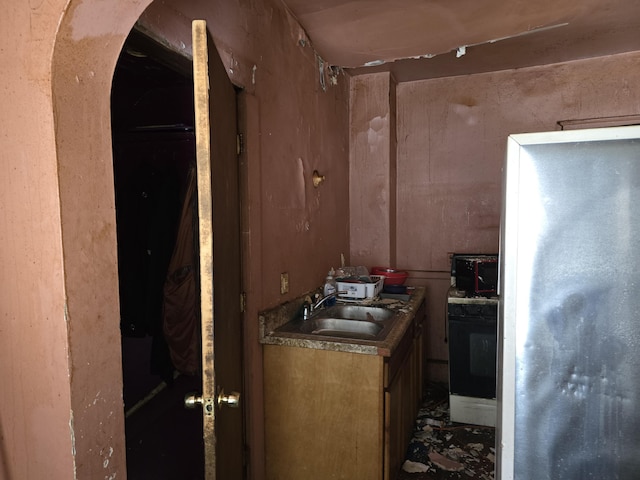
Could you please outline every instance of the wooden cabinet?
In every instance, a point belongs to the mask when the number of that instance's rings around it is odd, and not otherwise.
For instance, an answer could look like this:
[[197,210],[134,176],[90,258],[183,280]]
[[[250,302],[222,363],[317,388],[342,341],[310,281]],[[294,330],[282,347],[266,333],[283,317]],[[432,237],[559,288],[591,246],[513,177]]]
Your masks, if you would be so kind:
[[425,312],[424,302],[418,310],[411,325],[386,365],[389,380],[385,382],[385,457],[384,480],[393,480],[397,475],[404,461],[408,444],[412,436],[417,413],[421,405],[423,392],[423,327]]
[[422,322],[425,307],[421,307],[390,357],[349,352],[343,352],[295,346],[264,345],[266,479],[270,480],[305,479],[368,479],[393,480],[402,465],[422,396]]

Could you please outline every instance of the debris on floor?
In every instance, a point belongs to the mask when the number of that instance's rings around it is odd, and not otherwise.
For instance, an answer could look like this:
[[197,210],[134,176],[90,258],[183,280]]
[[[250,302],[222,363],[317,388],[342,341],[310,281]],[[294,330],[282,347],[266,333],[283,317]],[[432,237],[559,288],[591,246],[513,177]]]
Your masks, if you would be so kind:
[[495,444],[495,428],[462,424],[450,422],[449,415],[448,394],[446,385],[438,384],[429,384],[425,401],[417,418],[413,437],[407,450],[406,459],[397,480],[448,480],[461,479],[494,480]]
[[415,473],[426,472],[430,469],[429,468],[428,466],[422,463],[417,462],[413,462],[409,460],[405,460],[404,465],[403,463],[402,469],[406,472],[411,473]]
[[444,470],[451,471],[459,471],[464,470],[464,465],[461,463],[451,459],[435,451],[431,451],[428,455],[430,461],[435,465],[440,468]]

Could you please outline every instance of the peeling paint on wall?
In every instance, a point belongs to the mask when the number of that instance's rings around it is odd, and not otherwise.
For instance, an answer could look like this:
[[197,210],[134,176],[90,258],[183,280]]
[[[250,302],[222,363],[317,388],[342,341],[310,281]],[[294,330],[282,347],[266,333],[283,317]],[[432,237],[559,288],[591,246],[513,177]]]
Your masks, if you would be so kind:
[[104,456],[103,463],[103,468],[107,468],[109,464],[109,462],[112,456],[114,451],[113,447],[109,447],[108,452],[109,453],[105,452],[103,448],[100,452],[100,456]]
[[464,119],[465,123],[470,126],[478,124],[478,119],[474,105],[458,104],[452,104],[451,108],[455,114]]
[[310,43],[305,31],[301,28],[298,35],[298,42],[299,46],[304,47],[309,43]]
[[74,480],[77,479],[77,462],[75,461],[76,453],[75,428],[74,430],[74,418],[73,411],[70,411],[69,424],[70,435],[71,443],[71,454],[74,459],[73,464],[74,475],[73,476]]
[[298,158],[296,165],[297,170],[296,175],[296,180],[294,186],[294,192],[297,205],[306,210],[306,200],[305,177],[305,170],[304,163],[302,158]]
[[373,131],[379,132],[387,125],[388,121],[388,114],[383,117],[379,116],[372,118],[369,123],[370,129],[371,130],[375,130]]
[[295,227],[296,231],[301,233],[310,231],[310,223],[307,219],[303,219],[303,220],[296,222],[296,226]]
[[326,87],[325,76],[324,65],[325,63],[320,56],[316,54],[317,61],[318,63],[319,77],[319,81],[323,92],[326,92]]
[[95,396],[91,405],[88,405],[90,406],[92,405],[95,406],[100,398],[101,391],[98,391]]
[[333,66],[329,66],[328,74],[329,78],[329,81],[330,85],[334,86],[338,84],[338,77],[343,71],[341,67]]
[[380,145],[387,141],[387,136],[385,132],[388,126],[389,120],[389,116],[388,114],[383,117],[377,116],[369,121],[369,127],[366,132],[367,141],[366,141],[370,152],[375,152]]
[[234,76],[235,71],[234,69],[239,66],[238,62],[235,58],[233,53],[229,52],[230,61],[230,65],[227,70],[230,78]]

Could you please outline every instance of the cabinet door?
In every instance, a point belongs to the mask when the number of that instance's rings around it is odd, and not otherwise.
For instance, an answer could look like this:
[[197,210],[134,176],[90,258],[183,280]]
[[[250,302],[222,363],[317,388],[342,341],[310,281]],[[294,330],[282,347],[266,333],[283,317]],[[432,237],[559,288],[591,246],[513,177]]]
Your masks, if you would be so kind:
[[424,343],[424,315],[425,313],[424,302],[416,314],[415,320],[414,341],[413,363],[414,365],[414,392],[413,396],[414,402],[413,410],[415,415],[417,415],[423,400],[425,380],[424,376],[426,371],[424,367],[425,348]]
[[383,358],[378,356],[283,346],[264,345],[264,379],[266,479],[271,480],[327,479],[365,479],[380,480],[382,476],[383,448]]
[[425,306],[424,301],[417,311],[412,325],[407,331],[396,352],[389,360],[388,364],[390,380],[385,391],[385,471],[384,476],[385,480],[391,480],[396,479],[406,455],[406,451],[412,436],[418,411],[422,403],[424,366],[423,359],[424,355],[423,334],[422,334],[425,315]]
[[415,398],[415,350],[413,346],[406,352],[406,356],[396,376],[391,381],[385,393],[385,480],[392,480],[396,478],[404,460],[408,444],[412,435],[415,418],[414,407],[416,403]]

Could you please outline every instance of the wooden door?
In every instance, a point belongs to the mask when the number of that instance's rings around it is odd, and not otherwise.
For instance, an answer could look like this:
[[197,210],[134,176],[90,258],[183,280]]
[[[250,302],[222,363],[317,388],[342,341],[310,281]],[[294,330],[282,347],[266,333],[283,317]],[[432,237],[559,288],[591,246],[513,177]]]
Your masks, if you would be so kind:
[[242,403],[239,398],[242,385],[242,328],[240,243],[236,95],[203,20],[195,20],[192,25],[195,102],[196,148],[198,187],[198,218],[200,261],[200,282],[202,337],[202,396],[197,400],[202,404],[205,448],[205,480],[243,479],[243,455],[244,445]]

